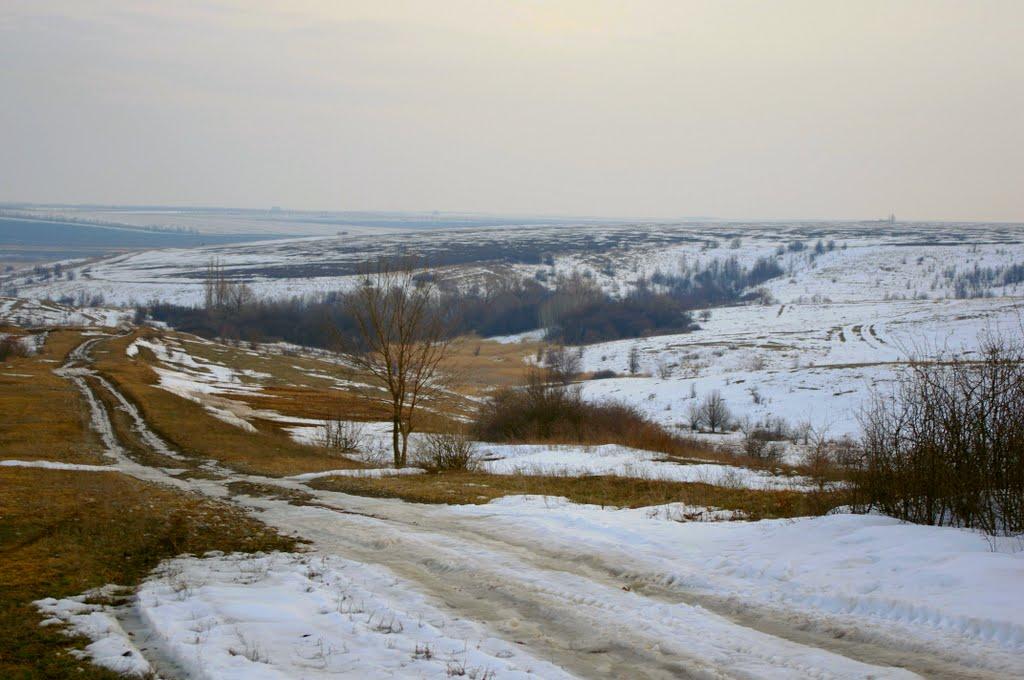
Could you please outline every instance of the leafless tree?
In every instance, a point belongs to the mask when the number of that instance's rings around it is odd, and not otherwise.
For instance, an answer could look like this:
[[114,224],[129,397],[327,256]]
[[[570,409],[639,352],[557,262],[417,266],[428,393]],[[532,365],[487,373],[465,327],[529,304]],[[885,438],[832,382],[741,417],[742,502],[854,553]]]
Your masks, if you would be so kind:
[[551,380],[563,385],[568,385],[580,373],[581,361],[579,355],[568,350],[563,345],[547,350],[545,362]]
[[635,375],[639,372],[640,362],[640,356],[639,349],[636,345],[632,345],[629,351],[628,358],[628,370],[631,375]]
[[704,419],[703,411],[700,405],[695,401],[690,401],[687,410],[687,424],[692,431],[698,431]]
[[715,390],[706,396],[700,407],[704,423],[708,426],[712,433],[724,428],[728,425],[731,415],[725,400],[719,391]]
[[416,429],[419,410],[425,400],[438,397],[444,390],[441,364],[448,352],[450,340],[446,331],[444,318],[437,306],[432,277],[415,276],[416,263],[412,261],[393,262],[382,260],[365,272],[363,284],[347,298],[348,310],[355,322],[356,332],[353,337],[339,333],[341,351],[353,368],[383,390],[379,394],[371,391],[369,398],[379,400],[390,412],[392,423],[392,447],[395,467],[403,467],[407,464],[409,435]]
[[210,259],[207,265],[204,280],[204,305],[208,309],[240,311],[245,305],[253,301],[254,295],[252,288],[244,282],[228,280],[222,261],[218,259]]

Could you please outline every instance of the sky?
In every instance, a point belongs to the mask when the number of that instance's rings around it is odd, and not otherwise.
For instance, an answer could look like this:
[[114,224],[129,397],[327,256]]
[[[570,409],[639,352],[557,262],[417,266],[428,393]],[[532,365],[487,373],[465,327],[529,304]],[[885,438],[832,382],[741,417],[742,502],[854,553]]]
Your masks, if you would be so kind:
[[350,210],[429,210],[617,217],[846,218],[950,219],[1024,221],[1024,2],[1017,0],[772,1],[604,0],[269,1],[2,0],[0,12],[0,201],[189,205]]

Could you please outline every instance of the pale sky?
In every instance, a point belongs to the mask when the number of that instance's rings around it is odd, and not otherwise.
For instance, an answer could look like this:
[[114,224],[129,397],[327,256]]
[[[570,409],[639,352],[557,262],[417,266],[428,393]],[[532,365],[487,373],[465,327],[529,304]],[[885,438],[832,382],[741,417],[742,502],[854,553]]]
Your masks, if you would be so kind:
[[826,1],[551,0],[317,1],[1,0],[0,10],[0,201],[131,203],[354,210],[454,210],[500,213],[650,217],[715,216],[727,218],[875,218],[895,211],[899,218],[1024,221],[1024,0]]

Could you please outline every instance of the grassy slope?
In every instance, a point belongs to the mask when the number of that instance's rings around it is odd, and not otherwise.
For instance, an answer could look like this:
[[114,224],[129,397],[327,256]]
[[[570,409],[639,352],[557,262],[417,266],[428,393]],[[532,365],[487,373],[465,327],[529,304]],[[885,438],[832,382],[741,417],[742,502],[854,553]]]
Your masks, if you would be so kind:
[[72,383],[55,375],[52,371],[61,365],[69,352],[83,340],[81,333],[69,330],[50,332],[39,355],[12,359],[0,365],[0,432],[0,454],[3,458],[32,460],[47,459],[77,463],[100,464],[106,461],[98,454],[99,444],[88,425],[87,409],[81,395]]
[[98,370],[118,386],[138,407],[151,427],[185,454],[201,459],[216,459],[226,466],[242,472],[278,476],[333,469],[360,467],[356,462],[336,456],[328,456],[318,449],[296,443],[277,427],[265,422],[257,422],[258,434],[250,433],[213,417],[200,405],[172,394],[156,386],[157,376],[146,359],[148,352],[142,351],[137,359],[128,358],[124,350],[134,340],[135,334],[119,339],[108,341],[94,352]]
[[[162,559],[186,552],[294,549],[294,541],[281,537],[234,507],[117,474],[0,467],[0,678],[118,678],[67,653],[68,647],[82,647],[86,641],[66,638],[57,627],[38,627],[41,617],[31,602],[40,598],[70,596],[109,583],[135,585]],[[40,355],[12,360],[1,372],[23,374],[31,377],[0,375],[0,458],[38,459],[80,463],[102,463],[99,443],[89,429],[84,405],[76,388],[51,372],[83,338],[75,331],[51,332]]]

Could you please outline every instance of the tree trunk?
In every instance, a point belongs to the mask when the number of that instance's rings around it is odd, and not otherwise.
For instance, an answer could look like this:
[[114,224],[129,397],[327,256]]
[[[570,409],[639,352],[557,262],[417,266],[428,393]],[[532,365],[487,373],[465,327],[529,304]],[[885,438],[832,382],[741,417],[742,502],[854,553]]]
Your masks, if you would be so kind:
[[400,468],[404,466],[403,452],[400,443],[400,416],[396,413],[393,417],[393,429],[392,433],[393,445],[393,453],[394,465],[396,468]]
[[405,467],[407,463],[408,444],[409,434],[408,429],[403,429],[401,438],[402,440],[401,463],[401,467]]

